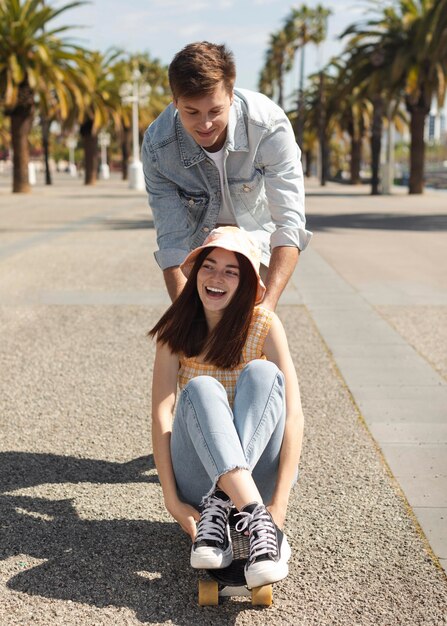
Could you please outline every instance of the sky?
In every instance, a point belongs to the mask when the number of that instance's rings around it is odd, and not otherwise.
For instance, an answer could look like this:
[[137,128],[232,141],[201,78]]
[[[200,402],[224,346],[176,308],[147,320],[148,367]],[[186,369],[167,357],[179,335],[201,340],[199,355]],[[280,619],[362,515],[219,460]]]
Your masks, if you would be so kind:
[[[303,0],[296,3],[284,0],[93,0],[88,4],[68,11],[59,18],[59,23],[83,26],[82,30],[69,31],[70,35],[75,34],[78,42],[86,47],[103,51],[112,46],[120,47],[130,52],[148,52],[152,58],[157,58],[164,64],[168,65],[177,51],[187,44],[196,41],[207,40],[217,44],[225,43],[235,54],[237,70],[236,86],[256,90],[270,35],[281,28],[292,7],[302,6]],[[305,74],[309,74],[321,68],[331,57],[340,53],[344,45],[336,38],[346,27],[364,17],[364,5],[361,0],[309,0],[304,3],[311,8],[320,3],[333,12],[328,21],[328,37],[318,50],[312,45],[307,46]],[[286,80],[286,95],[298,87],[298,66]],[[62,0],[56,0],[52,5],[60,6]]]

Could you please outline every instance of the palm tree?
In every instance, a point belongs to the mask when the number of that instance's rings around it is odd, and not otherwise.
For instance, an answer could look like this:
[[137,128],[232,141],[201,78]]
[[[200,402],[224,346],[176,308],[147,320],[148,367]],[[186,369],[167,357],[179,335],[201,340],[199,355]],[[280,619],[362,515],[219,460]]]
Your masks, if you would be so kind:
[[88,88],[84,94],[81,108],[73,111],[70,122],[73,123],[77,118],[80,123],[80,134],[82,139],[84,151],[84,185],[94,185],[97,179],[98,161],[98,133],[100,129],[106,127],[111,123],[118,129],[120,125],[120,118],[119,114],[120,106],[119,96],[113,88],[113,77],[109,69],[122,53],[120,50],[110,49],[104,54],[97,51],[85,53],[86,77]]
[[122,166],[122,180],[128,180],[128,163],[132,148],[132,113],[130,104],[124,104],[120,97],[120,90],[122,85],[131,81],[132,77],[132,59],[120,59],[110,68],[111,80],[111,91],[114,95],[114,101],[116,101],[120,119],[120,125],[119,130],[121,150]]
[[0,159],[4,158],[8,154],[9,148],[9,142],[10,136],[6,126],[6,121],[4,116],[0,110]]
[[[376,196],[379,192],[379,175],[381,144],[384,110],[384,95],[388,75],[384,52],[374,44],[370,44],[366,34],[357,30],[347,43],[344,54],[346,71],[349,76],[348,92],[359,91],[371,100],[373,107],[373,114],[371,128],[371,166],[372,174],[371,179],[372,189],[371,193]],[[352,32],[350,26],[340,37],[341,39]]]
[[447,9],[446,0],[398,0],[395,6],[388,6],[376,19],[367,21],[365,25],[355,25],[348,30],[352,33],[361,33],[368,41],[370,46],[382,51],[389,63],[386,67],[390,89],[401,89],[410,117],[410,128],[411,138],[409,194],[422,193],[424,184],[424,168],[425,156],[424,125],[434,97],[442,104],[446,93],[447,69],[446,17]]
[[[304,118],[305,122],[303,132],[302,154],[304,158],[303,166],[304,168],[304,175],[309,178],[312,175],[313,161],[318,149],[319,139],[320,139],[318,122],[321,117],[318,108],[318,99],[319,95],[315,88],[314,76],[311,76],[309,85],[304,92],[305,114]],[[296,127],[297,112],[295,109],[287,113],[292,126]]]
[[[121,60],[111,69],[114,79],[115,91],[119,94],[122,84],[131,82],[133,69],[139,69],[141,84],[150,86],[149,94],[146,100],[140,103],[139,110],[139,129],[140,139],[146,128],[166,107],[172,99],[169,83],[167,66],[163,65],[158,58],[152,59],[149,54],[147,52],[133,55],[127,59]],[[121,122],[122,170],[124,180],[127,179],[128,161],[131,151],[131,120],[132,116],[131,105],[121,101],[120,114]]]
[[[340,66],[344,91],[343,99],[352,99],[352,95],[356,94],[357,101],[361,97],[369,99],[372,105],[371,143],[372,195],[379,194],[379,174],[382,130],[385,111],[385,95],[392,97],[390,93],[387,68],[390,61],[386,62],[384,51],[370,43],[366,34],[358,31],[350,39],[341,58],[343,62]],[[341,35],[341,39],[352,32],[349,28]]]
[[309,77],[309,85],[305,92],[306,97],[305,133],[317,130],[318,135],[320,158],[320,181],[323,186],[330,177],[331,149],[331,137],[336,136],[340,137],[343,133],[340,123],[340,104],[343,100],[340,94],[340,86],[341,82],[339,78],[340,69],[335,60],[320,72]]
[[[50,132],[51,120],[47,118],[41,110],[40,115],[40,119],[42,139],[42,143],[44,156],[45,174],[45,181],[47,185],[52,185],[52,180],[49,162],[49,154]],[[45,5],[45,0],[41,0],[42,7]]]
[[319,5],[315,8],[310,8],[304,4],[299,9],[292,9],[285,21],[284,30],[288,41],[292,42],[295,51],[301,49],[297,111],[297,128],[296,132],[298,144],[302,144],[304,124],[303,114],[304,110],[304,78],[305,56],[305,46],[311,42],[317,44],[321,43],[325,39],[327,31],[327,20],[332,11]]
[[140,83],[150,86],[149,95],[145,101],[140,101],[139,110],[139,133],[141,137],[146,128],[166,107],[172,99],[168,77],[168,69],[157,59],[152,59],[148,53],[139,53],[126,57],[121,57],[118,53],[116,62],[103,61],[107,68],[106,80],[107,92],[107,106],[110,118],[113,122],[121,144],[122,162],[122,178],[126,181],[128,174],[128,162],[131,152],[132,126],[132,107],[128,101],[124,101],[120,94],[123,85],[132,81],[133,70],[138,69],[140,76]]
[[81,101],[81,92],[82,72],[79,68],[82,51],[80,47],[58,36],[69,28],[64,26],[46,30],[47,25],[62,13],[72,8],[82,5],[83,1],[72,2],[56,9],[42,4],[40,0],[1,0],[0,8],[0,106],[11,119],[11,140],[13,151],[13,192],[26,192],[30,190],[28,179],[29,148],[28,137],[34,119],[36,96],[43,107],[48,106],[51,100],[56,101],[61,117],[66,118],[69,110],[75,101]]
[[342,118],[345,124],[345,128],[350,136],[351,142],[350,176],[351,184],[359,184],[361,181],[360,172],[361,168],[363,143],[372,117],[372,106],[368,99],[364,97],[360,89],[354,89],[349,97],[346,101],[345,114]]
[[264,65],[261,70],[258,83],[258,87],[259,91],[270,98],[273,98],[274,94],[275,79],[275,70],[272,63],[268,57],[268,53],[266,53],[266,60]]
[[439,62],[445,64],[447,49],[447,0],[438,0],[433,9],[431,16],[432,28],[431,47],[430,51],[434,58],[439,60]]
[[[398,50],[392,68],[392,75],[396,81],[405,80],[405,100],[407,109],[410,115],[410,129],[411,137],[409,194],[422,194],[424,185],[425,151],[424,130],[426,117],[430,111],[432,101],[435,96],[441,107],[446,94],[447,67],[446,20],[447,4],[436,0],[418,2],[414,0],[401,1],[401,16],[406,9],[411,10],[412,22],[406,33],[403,44]],[[445,30],[441,29],[443,23]]]
[[274,88],[276,84],[278,97],[277,102],[280,107],[284,108],[284,74],[291,69],[295,49],[287,31],[285,29],[270,35],[269,47],[266,53],[266,59],[264,67],[261,74],[261,82],[264,82],[259,86],[264,93],[268,85],[267,76],[270,82],[271,92],[265,95],[273,96]]

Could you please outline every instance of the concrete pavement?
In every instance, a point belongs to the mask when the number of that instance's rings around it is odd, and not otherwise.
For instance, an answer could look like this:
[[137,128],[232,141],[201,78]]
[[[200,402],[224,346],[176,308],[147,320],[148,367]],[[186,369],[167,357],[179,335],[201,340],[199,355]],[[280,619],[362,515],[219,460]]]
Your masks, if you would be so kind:
[[316,234],[311,253],[305,256],[301,274],[296,275],[297,286],[351,393],[392,472],[398,481],[428,540],[446,570],[447,563],[447,321],[447,193],[429,191],[422,197],[409,197],[396,188],[393,197],[375,198],[361,195],[369,190],[360,187],[346,197],[343,188],[332,184],[327,189],[333,194],[330,206],[320,211],[324,190],[308,185],[309,228],[315,224]]
[[306,418],[306,436],[299,484],[291,500],[286,529],[293,551],[289,578],[275,587],[275,605],[267,610],[253,609],[244,602],[230,601],[214,610],[196,607],[196,576],[188,566],[188,543],[164,509],[150,451],[150,381],[153,347],[144,335],[168,304],[162,280],[154,261],[155,236],[144,194],[132,192],[116,178],[88,189],[64,176],[51,189],[38,186],[30,196],[10,196],[7,182],[0,183],[0,314],[1,318],[0,515],[0,624],[15,624],[252,624],[435,625],[447,623],[447,581],[436,557],[445,559],[442,524],[445,471],[445,349],[445,283],[445,204],[438,193],[415,200],[401,194],[391,198],[369,198],[363,189],[308,187],[309,224],[316,232],[311,248],[304,256],[278,310],[286,327],[301,386]]

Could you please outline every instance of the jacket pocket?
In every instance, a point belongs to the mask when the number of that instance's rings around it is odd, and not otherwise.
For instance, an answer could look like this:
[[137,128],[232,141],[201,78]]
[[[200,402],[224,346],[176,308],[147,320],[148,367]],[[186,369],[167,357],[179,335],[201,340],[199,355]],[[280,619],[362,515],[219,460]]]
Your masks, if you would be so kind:
[[263,173],[259,170],[255,170],[251,179],[233,179],[229,181],[230,185],[230,192],[236,205],[236,210],[243,211],[248,211],[257,222],[262,225],[266,218],[266,209],[267,205]]
[[203,220],[209,201],[208,196],[202,192],[189,192],[181,190],[178,190],[178,194],[187,212],[188,224],[192,235],[200,226],[200,225]]

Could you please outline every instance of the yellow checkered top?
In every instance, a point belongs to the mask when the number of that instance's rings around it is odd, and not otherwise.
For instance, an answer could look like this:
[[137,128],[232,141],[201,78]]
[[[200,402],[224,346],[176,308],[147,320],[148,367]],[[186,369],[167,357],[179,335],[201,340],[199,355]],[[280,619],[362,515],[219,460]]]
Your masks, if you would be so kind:
[[201,363],[194,357],[180,359],[180,363],[178,383],[181,390],[191,379],[200,375],[206,375],[211,376],[218,380],[226,389],[230,405],[232,406],[234,399],[236,383],[240,373],[247,363],[255,359],[267,359],[263,353],[264,342],[270,328],[273,316],[272,312],[262,307],[258,306],[254,308],[252,321],[250,325],[247,340],[242,352],[241,362],[234,369],[224,369],[208,363]]

